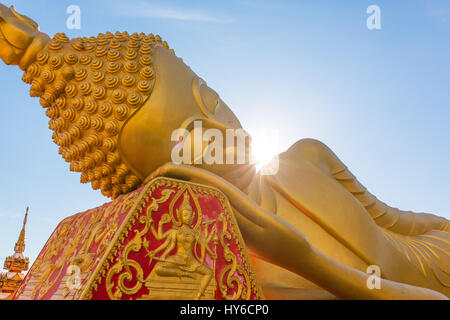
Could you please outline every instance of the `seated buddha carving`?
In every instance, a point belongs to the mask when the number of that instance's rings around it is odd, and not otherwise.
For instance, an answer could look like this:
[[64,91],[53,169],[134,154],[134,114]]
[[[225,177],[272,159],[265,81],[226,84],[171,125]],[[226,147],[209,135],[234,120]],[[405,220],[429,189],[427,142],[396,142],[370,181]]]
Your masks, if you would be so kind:
[[[319,141],[308,139],[300,140],[279,156],[279,171],[272,175],[263,175],[250,163],[222,165],[214,164],[174,164],[170,155],[176,143],[170,139],[175,129],[183,128],[192,132],[195,121],[201,121],[204,128],[212,128],[222,131],[241,128],[240,122],[220,97],[179,58],[160,37],[151,34],[105,33],[95,37],[70,39],[63,34],[57,34],[52,38],[39,31],[35,22],[10,8],[0,5],[0,56],[6,64],[17,65],[24,71],[23,80],[31,85],[30,95],[39,98],[50,120],[48,125],[53,131],[53,139],[60,147],[60,154],[70,165],[71,170],[81,172],[81,182],[88,183],[111,199],[136,189],[145,182],[157,176],[167,176],[215,186],[228,196],[266,298],[303,298],[307,297],[361,299],[444,299],[450,296],[450,225],[447,219],[431,214],[399,210],[388,206],[366,190],[330,149]],[[379,266],[381,279],[379,289],[368,288],[367,266]]]
[[[153,222],[150,229],[156,240],[165,240],[159,247],[154,250],[149,252],[150,257],[158,261],[146,281],[152,284],[153,273],[159,277],[163,278],[172,277],[177,277],[180,281],[184,278],[190,278],[194,280],[200,279],[199,287],[194,299],[200,299],[204,294],[207,287],[211,282],[214,277],[213,270],[203,263],[204,257],[196,257],[196,245],[199,244],[202,252],[206,251],[215,259],[216,253],[212,251],[209,245],[216,233],[213,230],[206,238],[201,231],[201,219],[197,218],[198,223],[193,227],[195,214],[189,202],[190,197],[186,190],[183,197],[183,201],[180,207],[177,211],[178,220],[174,220],[176,227],[165,232],[162,231],[162,226],[171,220],[169,213],[163,215],[158,227],[158,231],[155,230]],[[163,252],[161,255],[157,256],[158,252]],[[165,293],[168,298],[170,294]],[[175,254],[170,254],[175,250]]]

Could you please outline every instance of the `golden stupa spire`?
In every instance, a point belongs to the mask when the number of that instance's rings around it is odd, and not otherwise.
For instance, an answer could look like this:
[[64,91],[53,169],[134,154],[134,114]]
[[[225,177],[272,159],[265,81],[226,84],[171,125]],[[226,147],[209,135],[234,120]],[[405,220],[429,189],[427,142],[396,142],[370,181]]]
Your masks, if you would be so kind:
[[22,255],[25,249],[25,226],[26,226],[29,208],[27,207],[25,215],[22,229],[20,233],[19,238],[15,245],[14,250],[15,254],[6,258],[4,264],[4,268],[9,272],[0,274],[0,300],[8,300],[12,299],[14,293],[20,285],[25,276],[24,271],[28,270],[29,262],[29,258]]
[[25,228],[27,221],[29,207],[27,207],[25,215],[22,229],[20,233],[19,238],[15,245],[14,251],[17,253],[23,253],[25,249]]

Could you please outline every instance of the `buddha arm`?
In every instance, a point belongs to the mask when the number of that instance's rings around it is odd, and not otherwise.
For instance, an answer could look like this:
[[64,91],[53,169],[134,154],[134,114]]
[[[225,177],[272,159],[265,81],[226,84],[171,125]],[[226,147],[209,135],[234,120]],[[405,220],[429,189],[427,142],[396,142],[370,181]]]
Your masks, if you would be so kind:
[[168,237],[170,234],[172,230],[168,230],[168,231],[164,233],[162,228],[165,223],[168,223],[165,221],[161,221],[158,226],[158,231],[155,230],[153,220],[150,221],[152,221],[150,225],[150,230],[155,238],[156,239],[159,241],[160,240],[162,240]]
[[152,251],[152,254],[155,255],[161,251],[164,250],[164,252],[161,257],[161,259],[165,259],[166,255],[170,253],[175,247],[175,243],[176,239],[175,240],[174,235],[172,231],[168,236],[164,243],[156,249]]
[[[289,224],[272,213],[267,211],[260,207],[243,192],[222,178],[205,170],[185,165],[176,165],[169,163],[154,171],[145,181],[148,181],[159,176],[164,176],[195,181],[217,187],[228,197],[234,210],[240,229],[249,248],[263,259],[269,262],[274,263],[306,278],[341,298],[358,299],[445,299],[445,296],[435,291],[387,280],[381,279],[381,290],[368,290],[366,283],[368,275],[328,257],[311,246],[305,236]],[[292,252],[291,248],[296,248],[296,255]]]

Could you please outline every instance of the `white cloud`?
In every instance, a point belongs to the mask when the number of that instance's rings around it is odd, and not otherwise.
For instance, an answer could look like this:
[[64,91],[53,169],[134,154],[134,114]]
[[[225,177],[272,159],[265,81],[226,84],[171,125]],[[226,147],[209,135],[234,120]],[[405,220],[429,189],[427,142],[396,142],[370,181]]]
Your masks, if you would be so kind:
[[149,3],[141,1],[139,2],[122,4],[114,3],[114,7],[118,14],[122,14],[137,17],[142,17],[157,18],[197,22],[222,23],[228,23],[232,22],[232,19],[217,17],[206,12],[197,11],[165,5],[158,3]]
[[430,8],[428,9],[431,15],[432,15],[436,17],[442,22],[450,25],[450,7],[446,8]]

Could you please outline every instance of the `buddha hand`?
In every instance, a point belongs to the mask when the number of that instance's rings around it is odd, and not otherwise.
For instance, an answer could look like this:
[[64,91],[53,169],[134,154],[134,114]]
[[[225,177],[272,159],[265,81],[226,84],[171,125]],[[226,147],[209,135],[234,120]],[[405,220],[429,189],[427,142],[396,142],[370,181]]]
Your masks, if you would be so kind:
[[38,24],[28,17],[20,15],[15,11],[13,5],[9,8],[0,3],[0,57],[7,65],[18,65],[20,62],[27,49],[35,37],[39,32]]

